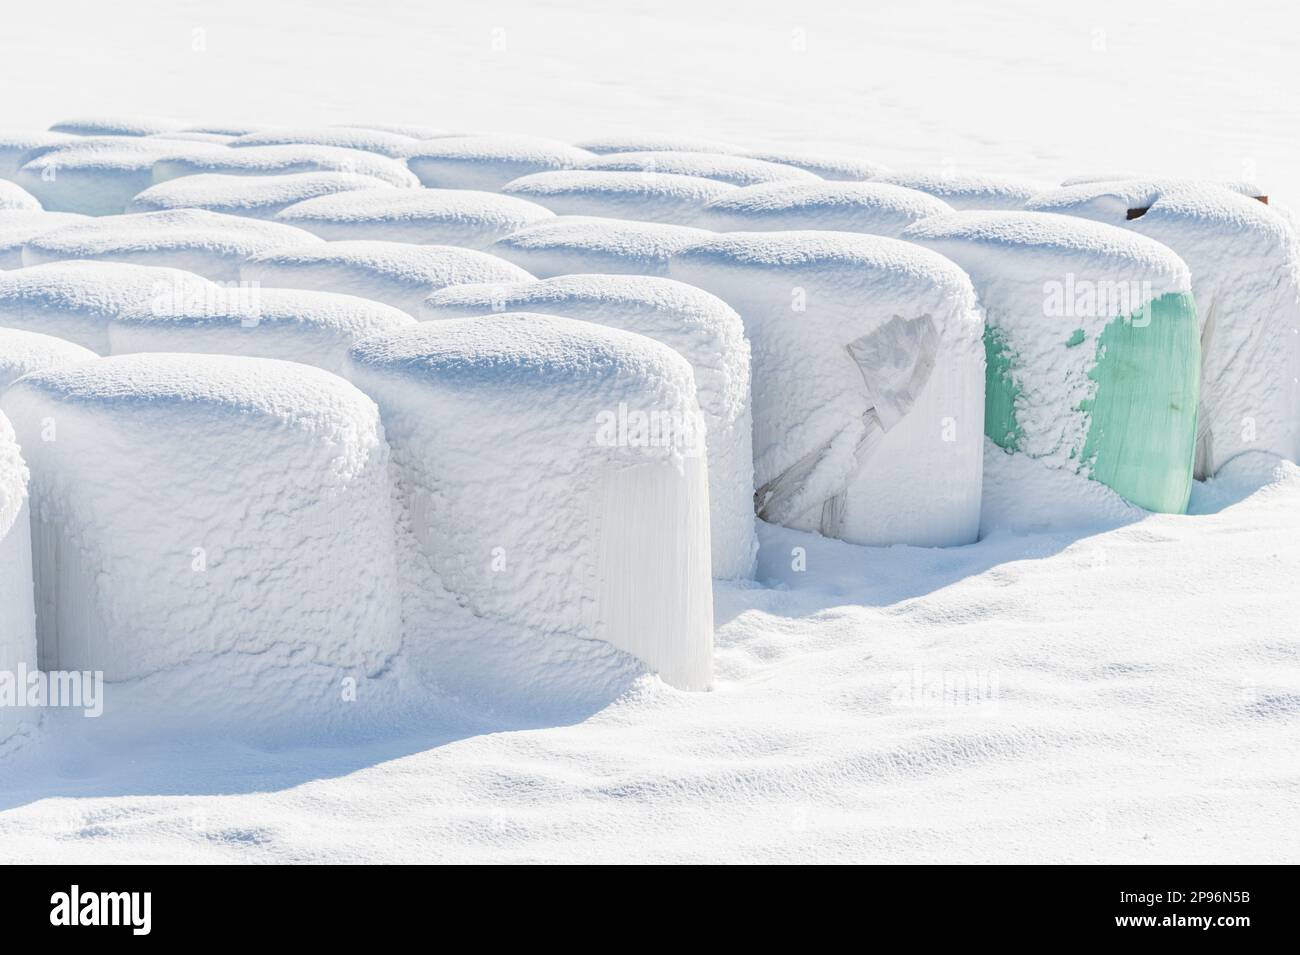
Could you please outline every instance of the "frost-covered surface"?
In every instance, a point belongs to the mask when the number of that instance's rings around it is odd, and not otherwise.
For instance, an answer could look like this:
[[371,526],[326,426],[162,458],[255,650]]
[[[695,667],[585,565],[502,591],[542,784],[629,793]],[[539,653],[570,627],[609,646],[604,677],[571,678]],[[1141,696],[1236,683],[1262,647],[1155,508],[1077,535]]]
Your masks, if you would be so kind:
[[[174,301],[121,311],[108,326],[111,353],[152,352],[182,352],[239,355],[297,361],[341,374],[347,350],[362,337],[415,323],[408,313],[373,300],[338,293],[296,289],[245,287],[226,290],[210,299],[195,301]],[[0,359],[0,383],[4,364]]]
[[[28,472],[12,428],[4,414],[0,412],[0,673],[16,674],[21,666],[34,670],[37,665],[30,532],[27,498]],[[29,727],[35,714],[0,706],[0,757],[5,753],[15,734]],[[0,328],[0,392],[5,387],[4,355],[10,333]]]
[[65,339],[21,329],[0,326],[0,394],[4,391],[11,383],[29,372],[72,363],[97,357],[96,353]]
[[884,165],[864,159],[840,155],[781,150],[760,150],[743,153],[748,157],[769,162],[793,166],[807,171],[825,180],[838,181],[861,181],[883,175],[889,171]]
[[36,237],[77,222],[84,221],[84,217],[78,214],[25,210],[0,211],[0,269],[14,269],[22,266],[22,247],[30,240]]
[[408,154],[407,164],[425,187],[497,190],[515,178],[543,171],[575,168],[593,157],[592,153],[559,141],[540,137],[494,135],[482,136],[447,137],[422,143]]
[[983,175],[943,172],[912,172],[901,171],[885,173],[876,177],[875,181],[896,185],[928,193],[941,199],[957,210],[1021,210],[1030,198],[1052,187],[1050,183],[997,175]]
[[374,177],[345,172],[317,172],[264,176],[246,176],[219,174],[198,174],[153,185],[135,196],[127,206],[127,212],[142,212],[192,208],[235,215],[270,219],[289,206],[314,198],[352,191],[393,188],[390,184]]
[[677,352],[645,337],[587,322],[530,313],[503,314],[426,323],[371,338],[353,347],[348,376],[379,403],[392,451],[400,501],[417,551],[447,590],[461,597],[476,614],[499,619],[539,635],[605,641],[642,659],[675,687],[703,690],[711,681],[713,612],[710,582],[708,497],[702,450],[660,430],[606,429],[606,416],[655,415],[678,421],[699,416],[691,367]]
[[392,305],[416,317],[423,301],[433,291],[451,285],[486,282],[497,283],[524,281],[535,276],[499,257],[484,252],[441,245],[419,245],[397,242],[356,240],[352,241],[323,242],[271,252],[250,259],[241,270],[240,279],[266,286],[338,292],[355,295]]
[[752,575],[756,545],[754,530],[749,348],[739,316],[720,299],[694,287],[666,279],[639,275],[570,275],[533,282],[504,285],[468,285],[448,287],[430,296],[420,311],[421,320],[452,319],[505,311],[545,313],[591,322],[645,335],[671,347],[691,363],[706,432],[703,437],[707,453],[713,575],[722,578],[743,578]]
[[102,355],[109,353],[108,325],[119,313],[131,308],[165,307],[170,302],[210,299],[219,291],[213,283],[197,275],[178,269],[92,261],[68,261],[0,271],[0,326],[28,330],[69,340]]
[[883,235],[897,237],[908,225],[925,217],[952,211],[952,207],[942,200],[923,192],[880,182],[775,183],[746,187],[713,200],[701,212],[697,224],[716,231],[756,231],[829,230]]
[[418,146],[420,138],[382,130],[340,126],[321,126],[317,127],[277,127],[251,132],[234,139],[229,145],[237,147],[264,145],[312,144],[363,150],[394,158],[403,158]]
[[418,181],[402,161],[362,150],[310,144],[277,145],[234,147],[210,147],[209,151],[163,159],[154,164],[152,182],[159,183],[183,176],[205,173],[258,176],[311,172],[344,172],[375,177],[396,186],[408,187],[418,185]]
[[70,259],[95,260],[176,268],[200,274],[212,280],[227,281],[238,279],[241,265],[257,254],[308,244],[323,244],[318,237],[288,225],[197,209],[178,209],[99,217],[34,237],[23,248],[24,265],[36,265]]
[[583,169],[539,173],[522,177],[505,185],[503,191],[538,203],[560,215],[610,217],[641,221],[689,225],[695,223],[702,209],[710,202],[735,191],[737,186],[717,180],[677,174]]
[[386,448],[375,404],[338,376],[302,365],[261,359],[198,355],[130,355],[105,358],[30,374],[6,390],[0,406],[13,423],[31,472],[38,637],[43,669],[101,670],[110,682],[175,670],[220,708],[253,705],[267,718],[316,705],[336,695],[341,678],[374,676],[384,670],[400,646]]
[[36,198],[15,183],[0,180],[0,213],[11,211],[41,211],[41,205]]
[[778,523],[858,543],[952,545],[973,542],[978,531],[983,441],[983,329],[969,279],[952,263],[921,248],[888,238],[833,232],[799,231],[721,234],[670,258],[669,276],[712,291],[740,313],[752,347],[756,502],[761,516]]
[[[1196,469],[1198,478],[1213,474],[1234,456],[1249,451],[1266,451],[1294,461],[1300,459],[1300,294],[1300,240],[1284,216],[1250,197],[1258,187],[1241,182],[1236,189],[1206,183],[1150,179],[1079,184],[1037,197],[1030,207],[1109,223],[1156,240],[1176,252],[1188,265],[1202,331],[1202,374]],[[1128,209],[1147,208],[1147,212],[1129,221]]]
[[539,222],[519,230],[493,244],[491,251],[542,278],[588,272],[612,274],[666,275],[670,256],[710,237],[709,231],[680,225],[574,215]]
[[489,248],[496,240],[535,222],[552,218],[555,214],[541,205],[513,196],[468,189],[415,189],[396,194],[386,190],[365,190],[306,200],[284,210],[275,218],[330,240],[367,239],[426,244],[445,244],[483,250]]
[[649,151],[608,154],[586,161],[582,168],[595,170],[670,174],[712,179],[740,186],[781,181],[816,181],[819,177],[808,171],[788,165],[773,163],[746,157],[704,152]]

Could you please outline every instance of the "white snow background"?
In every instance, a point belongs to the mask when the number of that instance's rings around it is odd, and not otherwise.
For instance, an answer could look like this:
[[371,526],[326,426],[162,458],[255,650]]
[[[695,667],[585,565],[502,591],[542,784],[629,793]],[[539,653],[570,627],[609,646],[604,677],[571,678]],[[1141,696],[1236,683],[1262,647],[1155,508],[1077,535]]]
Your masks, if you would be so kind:
[[[473,702],[451,691],[368,706],[354,724],[229,732],[204,729],[206,701],[174,691],[174,721],[157,717],[158,699],[130,687],[110,699],[103,719],[51,711],[36,738],[0,762],[0,860],[17,862],[486,861],[1295,862],[1300,801],[1300,469],[1243,457],[1193,492],[1192,515],[1095,518],[1081,508],[1075,530],[1025,534],[997,529],[977,545],[950,549],[864,548],[760,524],[759,583],[716,586],[715,690],[679,693],[651,676],[615,673],[596,684]],[[1059,180],[1102,170],[1260,180],[1281,200],[1297,195],[1300,13],[1279,3],[993,3],[557,2],[66,2],[7,10],[0,25],[5,126],[42,128],[67,115],[130,111],[230,123],[408,122],[445,129],[543,135],[571,141],[620,134],[689,134],[763,149],[829,150],[898,166]],[[806,548],[806,571],[791,570],[793,547]]]

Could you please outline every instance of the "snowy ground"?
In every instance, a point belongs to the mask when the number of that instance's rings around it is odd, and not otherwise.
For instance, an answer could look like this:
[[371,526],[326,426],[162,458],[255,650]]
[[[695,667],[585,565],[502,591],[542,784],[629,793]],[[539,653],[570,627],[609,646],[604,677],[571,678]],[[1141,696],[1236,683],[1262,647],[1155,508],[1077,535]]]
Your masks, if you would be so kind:
[[[160,726],[145,688],[127,689],[100,721],[53,711],[35,739],[0,763],[0,861],[878,861],[1285,862],[1300,856],[1300,644],[1296,643],[1300,552],[1300,469],[1243,462],[1193,496],[1194,514],[1045,535],[998,533],[973,546],[943,550],[862,548],[763,527],[759,585],[718,589],[715,692],[682,694],[645,675],[612,680],[545,704],[426,695],[419,705],[376,706],[346,732],[318,726],[283,732],[208,730],[178,696],[175,721]],[[210,119],[289,122],[385,120],[574,137],[653,130],[767,145],[856,149],[882,161],[1050,178],[1116,168],[1261,179],[1279,196],[1296,195],[1300,169],[1294,126],[1300,15],[1271,3],[1093,4],[1070,13],[1025,2],[977,6],[923,0],[858,8],[842,4],[538,3],[424,4],[318,4],[65,3],[8,17],[0,28],[0,69],[10,90],[3,125],[45,126],[64,115],[118,109]]]

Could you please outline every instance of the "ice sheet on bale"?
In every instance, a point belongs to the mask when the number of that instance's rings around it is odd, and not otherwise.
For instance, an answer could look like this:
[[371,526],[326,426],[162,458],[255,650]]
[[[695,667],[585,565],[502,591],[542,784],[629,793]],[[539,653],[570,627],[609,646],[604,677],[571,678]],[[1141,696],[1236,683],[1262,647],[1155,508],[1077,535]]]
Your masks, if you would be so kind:
[[16,380],[27,373],[77,362],[97,357],[96,353],[65,339],[26,330],[0,326],[0,394]]
[[170,267],[187,270],[216,281],[238,280],[241,263],[262,252],[322,242],[316,236],[288,225],[196,209],[181,209],[100,217],[37,236],[24,245],[23,260],[27,266],[69,259],[86,259]]
[[13,180],[19,168],[37,152],[78,139],[71,134],[49,132],[45,130],[30,130],[5,128],[0,130],[0,178]]
[[712,234],[705,230],[672,224],[583,216],[562,216],[526,227],[496,242],[490,251],[542,278],[579,273],[627,274],[666,276],[670,255],[708,238]]
[[179,301],[209,300],[220,291],[216,285],[200,276],[179,269],[141,266],[114,262],[68,261],[0,271],[0,327],[23,329],[61,338],[103,355],[109,352],[108,325],[117,315],[128,309],[151,307],[166,308]]
[[415,320],[405,312],[373,300],[331,292],[245,286],[226,289],[206,300],[166,302],[122,311],[109,325],[111,353],[161,352],[225,354],[297,361],[340,374],[347,351],[355,342],[373,334],[412,324]]
[[479,615],[524,628],[538,635],[603,640],[645,662],[669,683],[683,689],[705,689],[711,681],[712,611],[707,479],[704,458],[681,423],[699,417],[690,365],[671,348],[640,335],[555,316],[507,313],[477,318],[431,322],[367,339],[352,348],[349,377],[379,403],[405,511],[399,526],[409,527],[421,560],[429,561],[442,584]]
[[162,160],[218,154],[226,148],[211,143],[118,136],[89,138],[35,149],[26,163],[15,173],[15,180],[40,200],[45,209],[94,215],[122,214],[131,199],[153,182],[154,164]]
[[420,189],[402,190],[363,190],[305,200],[282,211],[276,220],[305,229],[327,240],[369,239],[424,244],[443,244],[485,250],[500,238],[533,223],[554,218],[554,213],[542,206],[518,197],[467,189]]
[[535,276],[506,260],[484,252],[448,246],[365,240],[330,242],[316,241],[312,244],[277,250],[251,258],[241,269],[240,278],[263,286],[338,292],[364,297],[399,308],[412,316],[418,316],[421,304],[433,291],[451,285],[474,283],[504,283],[530,280]]
[[1021,210],[1030,198],[1053,187],[1050,183],[1002,176],[934,172],[897,171],[877,176],[874,181],[896,185],[928,193],[941,199],[957,210]]
[[823,179],[833,181],[858,181],[870,179],[887,173],[889,168],[882,164],[853,157],[795,151],[758,150],[744,152],[743,156],[768,162],[791,166],[807,171]]
[[[38,664],[35,624],[32,562],[28,498],[28,471],[10,423],[0,411],[0,678],[6,679],[19,692],[26,692],[26,682],[19,683],[18,673],[36,671]],[[19,708],[11,704],[0,707],[0,753],[12,746],[14,737],[31,726],[35,715],[27,708]]]
[[101,670],[110,682],[183,669],[201,701],[214,691],[235,696],[239,705],[256,707],[259,719],[275,719],[279,710],[337,698],[342,677],[361,679],[383,670],[400,646],[387,450],[375,404],[342,378],[302,364],[226,355],[118,355],[27,375],[4,392],[0,407],[13,423],[30,469],[38,639],[43,669]]
[[970,274],[986,313],[987,374],[985,424],[987,436],[1008,452],[1025,454],[1047,466],[1090,477],[1146,510],[1183,513],[1191,488],[1200,359],[1199,330],[1187,267],[1167,246],[1115,227],[1059,215],[1033,212],[964,212],[922,220],[903,235],[948,257]]
[[810,172],[788,165],[773,163],[747,157],[704,152],[668,152],[650,151],[603,155],[587,161],[581,168],[602,171],[657,173],[689,176],[715,180],[741,186],[783,181],[816,181],[819,177]]
[[501,191],[538,203],[559,215],[605,217],[693,226],[706,204],[737,190],[736,186],[713,179],[665,173],[590,170],[590,169],[539,173],[522,177],[505,185]]
[[1300,334],[1300,256],[1295,229],[1284,215],[1251,197],[1260,189],[1255,183],[1239,183],[1237,188],[1205,182],[1148,179],[1078,185],[1042,195],[1030,207],[1103,222],[1155,240],[1175,251],[1191,270],[1192,289],[1203,330],[1201,338],[1201,386],[1195,473],[1198,479],[1214,475],[1231,458],[1248,451],[1264,451],[1293,461],[1300,460]]
[[14,269],[22,266],[22,248],[30,240],[46,233],[86,220],[86,217],[76,214],[39,211],[2,211],[0,215],[0,269]]
[[273,219],[285,208],[309,199],[360,190],[396,190],[391,184],[371,176],[339,172],[313,172],[263,176],[249,176],[218,174],[198,174],[153,185],[141,192],[128,203],[126,212],[143,212],[190,208],[254,218]]
[[539,137],[492,135],[441,138],[422,143],[407,156],[407,165],[423,185],[432,188],[453,188],[497,191],[514,179],[537,172],[575,168],[595,156],[589,152],[559,141]]
[[668,279],[626,275],[579,274],[509,285],[466,285],[449,287],[429,296],[420,312],[421,320],[446,320],[507,311],[537,312],[586,321],[641,334],[673,348],[692,365],[705,431],[704,439],[708,469],[713,575],[722,579],[752,576],[756,546],[754,527],[749,345],[739,316],[725,302],[702,290]]
[[983,451],[983,327],[969,279],[957,266],[933,252],[891,238],[834,232],[798,231],[720,234],[671,257],[669,275],[718,295],[739,312],[751,343],[756,503],[760,517],[771,522],[860,544],[956,545],[972,542],[978,533]]
[[344,172],[375,177],[396,186],[413,187],[420,183],[402,161],[361,150],[306,144],[285,145],[230,147],[210,147],[211,151],[200,154],[172,157],[160,160],[153,167],[152,182],[158,183],[185,176],[206,173],[258,176],[313,172]]
[[10,181],[0,180],[0,214],[11,211],[41,211],[41,204],[37,199],[20,186]]
[[395,158],[403,158],[419,145],[420,139],[406,135],[374,129],[344,126],[311,126],[307,127],[270,127],[237,137],[230,145],[237,147],[295,144],[308,144],[338,147],[361,150]]
[[185,123],[170,118],[130,113],[105,113],[85,115],[59,121],[50,127],[51,131],[83,136],[123,136],[142,137],[157,133],[177,131],[185,127]]
[[898,186],[872,182],[845,182],[787,183],[783,182],[746,187],[716,199],[703,209],[698,221],[701,226],[718,231],[765,231],[820,230],[841,231],[897,237],[908,225],[925,217],[953,211],[947,203],[929,194]]
[[577,142],[576,146],[598,155],[621,153],[664,152],[691,152],[741,155],[746,152],[744,147],[710,139],[669,135],[626,134],[600,137]]

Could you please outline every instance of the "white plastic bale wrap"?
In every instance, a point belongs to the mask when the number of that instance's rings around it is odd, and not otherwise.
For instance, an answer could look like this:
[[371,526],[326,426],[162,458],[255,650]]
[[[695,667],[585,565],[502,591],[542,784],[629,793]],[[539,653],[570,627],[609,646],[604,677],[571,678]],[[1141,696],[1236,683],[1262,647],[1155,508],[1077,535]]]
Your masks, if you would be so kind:
[[750,351],[739,316],[725,302],[702,290],[669,279],[622,275],[568,275],[541,281],[498,286],[476,285],[449,287],[430,296],[420,314],[422,320],[446,320],[507,311],[541,312],[608,326],[654,338],[680,353],[693,367],[699,404],[706,428],[713,576],[719,578],[752,577],[757,546],[754,530]]
[[983,326],[969,279],[959,268],[937,254],[889,238],[815,232],[727,233],[672,257],[669,275],[717,294],[739,312],[752,346],[756,502],[761,516],[772,522],[862,544],[956,545],[975,541],[979,525],[983,445]]
[[450,592],[459,595],[475,613],[544,634],[603,640],[643,660],[672,685],[686,689],[705,689],[711,680],[712,608],[706,465],[698,450],[684,450],[666,431],[641,425],[699,415],[690,366],[676,352],[645,337],[585,322],[545,315],[506,313],[479,318],[431,322],[365,340],[352,349],[349,376],[380,404],[408,522],[422,554]]
[[[28,472],[8,419],[0,412],[0,680],[7,680],[18,692],[26,689],[17,682],[19,672],[36,670],[37,666],[30,529],[27,495]],[[29,722],[31,713],[15,707],[0,706],[0,749]]]
[[387,449],[375,404],[341,378],[308,366],[272,360],[200,355],[133,355],[109,357],[30,374],[9,388],[0,405],[13,423],[31,472],[38,633],[42,668],[103,671],[107,680],[126,680],[185,666],[197,681],[220,681],[234,666],[259,709],[269,710],[275,699],[336,693],[340,671],[358,677],[380,673],[400,645]]
[[709,231],[678,225],[584,216],[562,216],[525,227],[497,241],[490,249],[493,253],[543,278],[580,273],[624,274],[667,276],[670,256],[707,239]]

